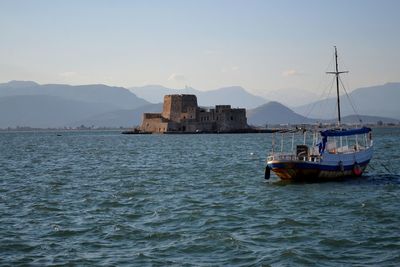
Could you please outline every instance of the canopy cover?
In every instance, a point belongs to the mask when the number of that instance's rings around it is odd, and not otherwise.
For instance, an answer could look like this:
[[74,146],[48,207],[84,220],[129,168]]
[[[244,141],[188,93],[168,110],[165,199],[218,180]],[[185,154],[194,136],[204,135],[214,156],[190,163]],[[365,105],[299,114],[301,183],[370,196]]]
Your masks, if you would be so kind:
[[352,135],[369,133],[371,130],[371,128],[365,127],[362,128],[354,129],[345,130],[347,129],[339,130],[329,130],[321,131],[321,136],[327,136],[325,137],[332,136],[347,136]]

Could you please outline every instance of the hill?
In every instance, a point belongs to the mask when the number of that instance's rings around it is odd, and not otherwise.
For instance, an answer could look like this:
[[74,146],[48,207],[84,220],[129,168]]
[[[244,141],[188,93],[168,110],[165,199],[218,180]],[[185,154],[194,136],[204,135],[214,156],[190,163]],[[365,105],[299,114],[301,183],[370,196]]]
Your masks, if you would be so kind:
[[24,95],[20,96],[16,96],[0,97],[0,128],[23,126],[42,128],[57,127],[62,127],[71,125],[73,122],[89,116],[110,111],[114,109],[114,106],[101,103],[91,103],[61,98],[56,96],[36,95]]
[[247,112],[248,124],[252,125],[263,126],[273,124],[295,124],[310,123],[315,122],[315,120],[309,119],[294,112],[290,109],[283,105],[278,102],[273,101],[258,107]]
[[150,103],[138,97],[127,89],[120,87],[114,87],[103,85],[81,85],[77,86],[54,84],[40,85],[34,82],[28,81],[11,81],[11,82],[0,84],[0,128],[23,126],[36,127],[41,128],[70,126],[79,121],[83,121],[94,116],[110,112],[116,112],[120,110],[135,109],[149,105]]
[[159,85],[145,85],[147,86],[137,87],[133,87],[129,88],[129,90],[139,97],[142,98],[151,103],[162,103],[164,98],[164,95],[177,94],[193,94],[197,95],[202,92],[201,91],[194,89],[190,87],[187,87],[183,89],[173,89],[169,88]]
[[[132,127],[141,123],[142,114],[146,112],[161,112],[162,104],[151,104],[145,100],[140,98],[125,88],[102,85],[85,85],[77,86],[50,84],[42,85],[29,81],[13,81],[0,85],[0,128],[24,126],[44,128],[53,127],[76,126],[81,125],[103,127]],[[214,106],[218,104],[227,104],[233,107],[251,107],[259,103],[263,105],[247,110],[248,124],[264,126],[268,124],[291,124],[312,123],[318,121],[325,122],[334,121],[336,116],[336,99],[330,99],[317,102],[297,108],[293,110],[278,102],[271,102],[264,104],[264,99],[250,94],[240,87],[228,87],[206,92],[198,91],[192,88],[172,91],[168,88],[156,86],[140,88],[155,92],[162,89],[161,101],[164,94],[181,93],[198,94],[198,103],[202,106]],[[363,123],[376,123],[380,121],[387,123],[399,123],[400,107],[397,103],[400,98],[400,83],[390,83],[380,86],[376,86],[357,89],[350,94],[360,114],[368,114],[368,116],[361,116]],[[358,122],[359,118],[354,116],[349,103],[342,100],[342,120],[346,123]],[[330,112],[315,111],[326,110],[326,107],[331,108]],[[314,112],[307,112],[314,106]]]
[[254,108],[263,104],[264,104],[268,101],[261,97],[253,95],[254,94],[249,93],[243,88],[239,86],[234,86],[228,87],[221,88],[214,90],[202,92],[198,97],[199,104],[205,106],[226,105],[230,105],[235,108],[238,107],[249,109],[250,108]]
[[77,121],[71,124],[75,127],[82,125],[90,126],[103,127],[132,127],[137,126],[141,124],[142,120],[143,113],[158,113],[162,111],[162,104],[150,104],[135,109],[121,110],[116,110],[92,116],[83,120]]
[[291,108],[296,107],[303,105],[309,104],[312,100],[318,99],[318,95],[309,91],[300,89],[296,89],[290,88],[292,89],[281,89],[272,91],[268,91],[266,90],[264,94],[267,98],[280,103]]
[[130,109],[150,104],[146,100],[139,98],[134,94],[125,88],[108,86],[100,84],[88,85],[81,85],[75,86],[59,84],[52,84],[40,85],[34,82],[28,81],[11,81],[11,82],[0,84],[0,97],[28,95],[41,95],[61,97],[68,100],[81,101],[91,103],[101,103],[113,106],[117,109]]
[[[349,94],[350,98],[358,114],[367,114],[371,116],[386,117],[400,119],[400,106],[398,102],[400,98],[400,83],[387,83],[387,84],[356,89]],[[325,119],[329,119],[336,116],[337,111],[336,104],[336,96],[325,100],[318,101],[305,105],[293,108],[294,111],[302,115]],[[350,115],[355,113],[350,102],[346,96],[341,96],[341,110],[342,116]]]

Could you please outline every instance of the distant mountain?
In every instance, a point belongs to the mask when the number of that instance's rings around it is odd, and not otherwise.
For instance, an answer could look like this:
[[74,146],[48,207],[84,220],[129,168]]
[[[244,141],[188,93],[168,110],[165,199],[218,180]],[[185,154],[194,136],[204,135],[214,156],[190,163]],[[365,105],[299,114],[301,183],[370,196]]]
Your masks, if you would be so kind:
[[286,106],[291,107],[297,107],[299,106],[308,104],[316,99],[318,99],[318,95],[314,93],[310,92],[306,90],[296,89],[290,88],[292,89],[281,89],[273,91],[268,91],[264,93],[265,97],[274,101],[281,103]]
[[294,112],[290,109],[278,102],[273,101],[258,107],[254,109],[248,110],[247,113],[248,124],[252,125],[261,126],[269,125],[274,124],[291,124],[312,123],[316,120],[309,119]]
[[[387,117],[391,118],[400,119],[400,107],[399,103],[400,97],[400,83],[387,83],[387,84],[357,89],[348,94],[358,114],[367,114],[371,116]],[[315,117],[316,118],[329,119],[335,117],[337,112],[336,98],[334,97],[328,99],[315,102],[305,105],[293,108],[294,111],[305,116]],[[350,102],[344,94],[340,97],[341,103],[341,110],[342,116],[350,115],[355,113]]]
[[[292,124],[315,123],[319,122],[326,123],[334,123],[338,120],[336,118],[326,119],[314,119],[303,116],[296,113],[287,107],[278,102],[270,102],[254,109],[248,110],[247,113],[248,124],[257,126],[261,126],[277,124]],[[369,123],[374,124],[379,122],[388,123],[393,123],[397,124],[400,123],[400,120],[384,117],[375,116],[359,115],[349,115],[342,117],[342,123],[346,123],[350,124],[355,123],[360,123],[360,119],[363,124]]]
[[[11,82],[0,84],[0,128],[22,126],[37,127],[41,128],[70,126],[78,121],[83,121],[94,116],[110,112],[114,112],[125,109],[134,109],[149,105],[150,103],[143,99],[139,98],[127,89],[120,87],[114,87],[103,85],[81,85],[77,86],[54,84],[40,85],[34,82],[28,81],[11,81]],[[133,123],[125,125],[132,125]]]
[[72,123],[72,126],[78,126],[82,125],[100,127],[132,127],[141,125],[143,113],[162,113],[162,104],[150,104],[135,109],[125,110],[116,110],[92,116],[92,117]]
[[194,89],[190,87],[187,87],[183,89],[172,89],[159,85],[145,85],[147,86],[137,87],[133,87],[129,88],[129,90],[139,97],[140,97],[152,103],[162,103],[164,98],[164,95],[177,94],[193,94],[197,95],[202,92],[201,91]]
[[83,118],[110,111],[114,109],[114,106],[102,103],[91,103],[67,99],[56,96],[40,95],[22,95],[20,96],[14,96],[0,97],[0,128],[14,127],[19,126],[25,126],[41,128],[58,127],[62,127],[71,125],[74,122]]
[[26,95],[43,95],[60,97],[65,99],[93,103],[101,103],[114,106],[117,109],[131,109],[150,104],[146,100],[139,98],[127,89],[120,87],[113,87],[99,84],[91,85],[82,85],[76,86],[57,84],[52,84],[40,85],[34,82],[28,81],[11,81],[11,82],[0,84],[0,97]]
[[[0,85],[0,128],[23,126],[37,127],[42,128],[86,125],[101,127],[132,127],[141,123],[143,112],[162,112],[162,104],[151,104],[145,100],[140,98],[125,88],[100,85],[84,85],[80,86],[60,85],[42,85],[29,81],[13,81]],[[271,102],[264,104],[266,100],[248,93],[241,87],[229,87],[206,92],[198,91],[192,88],[175,91],[157,86],[142,87],[138,90],[149,90],[149,92],[163,92],[159,97],[161,103],[165,94],[178,93],[197,94],[199,106],[214,106],[218,104],[227,104],[233,107],[252,107],[259,104],[259,107],[247,110],[248,123],[252,125],[279,124],[296,124],[328,121],[336,118],[336,99],[330,99],[317,102],[291,110],[284,105],[277,102]],[[362,122],[367,123],[387,122],[398,123],[400,118],[400,106],[398,102],[400,98],[400,83],[390,83],[384,85],[357,89],[350,94],[359,114],[368,114],[368,116],[361,116]],[[342,96],[342,122],[358,122],[358,116],[352,116],[353,112],[348,102]],[[327,108],[331,108],[330,112],[321,112]],[[314,112],[309,112],[310,108]]]
[[254,108],[267,102],[267,100],[259,96],[255,96],[239,86],[226,87],[209,91],[201,91],[188,87],[184,89],[170,89],[162,86],[154,85],[148,85],[150,86],[135,87],[129,89],[138,96],[143,98],[152,103],[162,103],[164,95],[173,94],[194,94],[197,96],[198,104],[201,106],[230,105],[233,107]]
[[234,109],[235,107],[248,108],[246,109],[253,108],[259,106],[269,101],[263,98],[249,93],[243,88],[239,86],[233,86],[231,87],[226,87],[210,91],[206,91],[199,94],[198,99],[199,104],[204,106],[227,105],[231,105]]
[[14,80],[7,83],[0,84],[0,87],[5,86],[13,88],[21,88],[32,87],[39,86],[39,84],[35,82],[31,81],[18,81]]

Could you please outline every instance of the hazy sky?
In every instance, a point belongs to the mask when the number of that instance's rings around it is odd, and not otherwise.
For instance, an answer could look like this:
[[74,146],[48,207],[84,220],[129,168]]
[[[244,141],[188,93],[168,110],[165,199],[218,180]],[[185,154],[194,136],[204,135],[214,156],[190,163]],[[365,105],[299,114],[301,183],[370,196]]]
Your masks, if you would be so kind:
[[337,45],[344,67],[351,72],[347,78],[350,86],[354,88],[391,82],[400,81],[400,1],[378,0],[310,1],[226,0],[176,1],[64,0],[24,0],[0,0],[0,83],[12,80],[32,80],[42,83],[61,83],[78,84],[101,83],[128,87],[149,84],[160,84],[168,87],[181,88],[186,85],[202,90],[208,90],[231,85],[240,85],[252,92],[261,95],[268,91],[286,88],[317,90],[333,57],[333,46]]

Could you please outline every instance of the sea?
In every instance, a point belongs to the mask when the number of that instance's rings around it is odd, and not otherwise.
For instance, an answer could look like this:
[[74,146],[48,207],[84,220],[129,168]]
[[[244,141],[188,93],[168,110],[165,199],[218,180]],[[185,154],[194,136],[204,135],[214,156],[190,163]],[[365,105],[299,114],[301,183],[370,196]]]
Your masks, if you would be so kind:
[[400,266],[400,128],[375,128],[373,132],[375,151],[370,165],[362,178],[320,183],[298,183],[282,182],[275,175],[269,180],[264,179],[265,158],[271,149],[272,134],[127,135],[123,135],[118,131],[0,132],[0,266],[255,266]]

